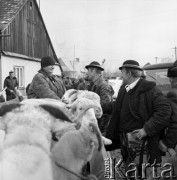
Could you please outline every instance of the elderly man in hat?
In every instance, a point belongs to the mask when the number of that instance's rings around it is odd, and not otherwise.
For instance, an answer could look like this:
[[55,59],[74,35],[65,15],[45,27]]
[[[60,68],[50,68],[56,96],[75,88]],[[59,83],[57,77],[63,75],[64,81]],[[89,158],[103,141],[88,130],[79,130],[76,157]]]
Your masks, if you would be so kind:
[[12,70],[9,72],[9,76],[6,77],[4,81],[4,88],[6,88],[6,100],[8,101],[16,98],[16,92],[19,85],[18,82],[17,78],[14,76],[14,72]]
[[109,124],[106,136],[111,139],[112,139],[113,143],[110,147],[108,145],[107,150],[113,150],[119,148],[121,149],[121,153],[124,161],[126,170],[130,170],[128,166],[131,163],[135,163],[139,167],[138,170],[140,177],[141,175],[141,167],[143,162],[149,162],[150,164],[157,163],[161,163],[161,155],[160,151],[158,147],[160,131],[168,125],[169,120],[171,113],[171,109],[170,105],[167,100],[163,95],[161,91],[157,88],[155,83],[146,80],[141,77],[142,73],[142,69],[137,61],[133,60],[126,60],[120,68],[122,74],[123,84],[119,91],[116,101],[112,104],[106,104],[102,105],[103,111],[107,113],[112,113],[112,117]]
[[[89,90],[98,94],[100,97],[101,104],[103,103],[107,103],[111,102],[112,98],[111,89],[109,85],[107,84],[103,78],[102,73],[103,70],[104,72],[104,68],[100,66],[100,65],[97,61],[93,61],[88,65],[84,67],[88,70],[87,75],[88,80],[90,81],[92,85],[91,85]],[[98,118],[98,123],[100,130],[102,134],[105,134],[106,130],[109,120],[109,116],[105,114],[103,114],[103,115],[99,120]]]
[[53,58],[49,56],[45,56],[47,57],[42,57],[41,62],[41,68],[38,72],[34,77],[27,92],[28,98],[47,98],[56,99],[60,100],[64,94],[65,92],[65,88],[62,81],[57,76],[53,75],[54,68],[55,62]]
[[168,92],[167,97],[169,99],[172,109],[172,113],[173,111],[171,118],[170,117],[170,122],[168,126],[167,130],[164,136],[160,142],[159,145],[160,149],[164,152],[168,152],[172,155],[173,155],[177,154],[177,118],[177,60],[174,64],[174,66],[170,67],[167,72],[167,77],[168,77],[172,87],[172,91]]

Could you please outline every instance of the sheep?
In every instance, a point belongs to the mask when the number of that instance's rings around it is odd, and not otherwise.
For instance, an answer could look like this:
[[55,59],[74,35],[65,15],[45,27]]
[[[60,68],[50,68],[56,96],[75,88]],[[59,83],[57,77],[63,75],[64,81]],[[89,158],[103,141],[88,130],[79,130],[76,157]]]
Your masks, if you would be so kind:
[[[27,103],[21,104],[13,104],[2,106],[0,110],[1,121],[0,122],[0,129],[5,131],[5,136],[3,148],[0,154],[0,179],[7,180],[53,180],[53,175],[51,157],[50,159],[51,154],[50,150],[51,146],[51,131],[56,131],[56,127],[60,127],[60,126],[65,119],[68,123],[72,123],[66,115],[58,108],[50,106],[45,104],[39,105]],[[55,112],[52,116],[51,112]],[[48,111],[50,108],[50,114]]]
[[[92,122],[90,122],[88,126],[82,125],[80,129],[79,130],[71,131],[67,133],[65,133],[55,145],[53,149],[52,150],[53,168],[55,177],[54,176],[55,180],[80,180],[81,172],[82,168],[86,163],[86,162],[90,161],[93,154],[93,151],[95,147],[95,143],[98,148],[99,152],[102,148],[102,143],[100,131],[99,131],[97,126]],[[67,170],[71,171],[78,175],[79,176],[77,176],[72,173],[67,171]],[[97,178],[93,176],[91,179],[96,180]]]
[[82,122],[82,118],[78,118],[84,115],[85,114],[86,116],[86,112],[87,112],[91,109],[93,109],[92,114],[93,115],[89,114],[91,115],[86,117],[88,117],[88,120],[90,120],[96,123],[97,124],[96,116],[98,118],[100,118],[102,115],[102,109],[100,105],[101,104],[95,104],[92,100],[85,98],[80,98],[76,100],[71,104],[69,104],[66,106],[68,109],[69,115],[72,121],[75,122],[80,121],[80,123]]
[[[69,116],[72,121],[77,122],[79,119],[79,123],[81,123],[82,119],[81,116],[87,116],[87,122],[84,121],[84,123],[87,123],[88,121],[95,122],[98,126],[97,119],[95,118],[100,118],[102,115],[103,114],[102,109],[100,103],[100,97],[96,93],[88,91],[83,90],[77,90],[71,89],[67,91],[66,92],[62,98],[62,101],[66,103],[69,111]],[[105,145],[108,145],[112,143],[112,141],[102,136],[103,141]]]
[[66,91],[61,100],[63,100],[61,101],[67,104],[71,104],[77,99],[82,98],[86,98],[91,100],[98,105],[100,103],[100,99],[99,95],[93,92],[85,90],[80,90],[70,89]]

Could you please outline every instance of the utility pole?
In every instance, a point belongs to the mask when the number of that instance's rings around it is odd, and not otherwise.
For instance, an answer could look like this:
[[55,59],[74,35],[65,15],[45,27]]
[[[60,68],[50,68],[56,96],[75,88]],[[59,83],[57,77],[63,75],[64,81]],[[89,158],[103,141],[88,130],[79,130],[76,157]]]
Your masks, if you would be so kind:
[[73,66],[73,76],[74,78],[75,65],[75,43],[74,46],[74,53]]
[[175,50],[175,62],[177,59],[177,47],[173,47],[175,48],[171,48]]
[[158,57],[155,57],[156,61],[156,65],[157,63],[157,61]]

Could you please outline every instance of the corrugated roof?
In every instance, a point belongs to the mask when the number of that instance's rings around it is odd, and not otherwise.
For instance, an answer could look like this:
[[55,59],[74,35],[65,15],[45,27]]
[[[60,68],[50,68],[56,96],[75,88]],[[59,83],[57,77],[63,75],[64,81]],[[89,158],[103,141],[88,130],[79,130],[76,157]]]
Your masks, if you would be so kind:
[[23,6],[26,2],[28,0],[0,0],[0,29],[1,31],[6,28],[6,27],[12,20],[19,11]]

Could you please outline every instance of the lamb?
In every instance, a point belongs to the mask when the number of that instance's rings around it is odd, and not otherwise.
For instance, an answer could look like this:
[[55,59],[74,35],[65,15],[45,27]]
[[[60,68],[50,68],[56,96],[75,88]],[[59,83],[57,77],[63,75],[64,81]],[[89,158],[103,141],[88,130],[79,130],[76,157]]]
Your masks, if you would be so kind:
[[[0,129],[5,131],[5,136],[3,149],[0,153],[0,179],[7,180],[53,180],[53,176],[52,165],[50,156],[51,140],[51,131],[55,131],[55,128],[60,126],[60,125],[65,119],[68,123],[72,123],[66,115],[58,108],[50,106],[50,108],[47,107],[50,105],[45,105],[27,104],[23,104],[12,104],[1,107],[0,112],[1,119],[0,124]],[[49,109],[53,109],[52,112],[58,112],[53,115],[47,111]]]
[[[99,152],[102,148],[102,143],[100,131],[99,131],[97,126],[93,122],[89,122],[89,126],[82,125],[80,129],[79,130],[71,131],[63,135],[60,139],[55,145],[53,149],[52,150],[53,167],[55,177],[53,177],[57,180],[80,180],[81,172],[83,166],[91,159],[95,145],[99,147],[98,148]],[[72,173],[67,171],[67,170],[71,171],[78,175],[78,176],[77,176]],[[91,179],[96,180],[97,178],[93,176]]]

